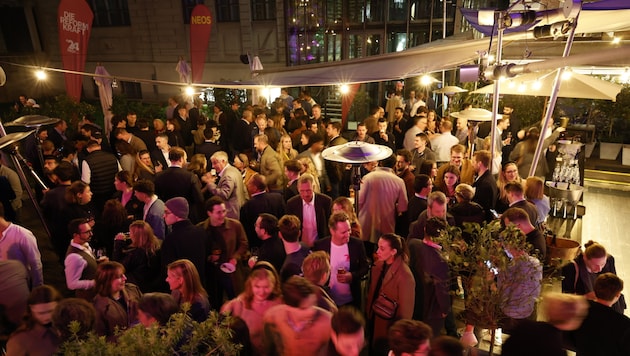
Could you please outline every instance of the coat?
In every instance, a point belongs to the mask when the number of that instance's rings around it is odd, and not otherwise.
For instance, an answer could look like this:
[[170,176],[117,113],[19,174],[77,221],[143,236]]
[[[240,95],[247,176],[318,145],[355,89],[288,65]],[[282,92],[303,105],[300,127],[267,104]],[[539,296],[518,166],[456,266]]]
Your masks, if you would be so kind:
[[[407,263],[400,257],[396,257],[394,261],[390,266],[385,275],[379,292],[375,290],[378,280],[383,269],[383,261],[377,261],[372,269],[371,276],[366,305],[366,312],[369,319],[374,321],[373,339],[373,343],[387,339],[387,332],[390,326],[396,321],[402,319],[411,319],[414,311],[415,289],[415,280]],[[395,318],[392,320],[381,319],[372,312],[372,305],[376,296],[381,293],[385,293],[388,297],[397,301],[398,305]]]
[[220,174],[220,178],[216,185],[210,184],[210,191],[213,195],[221,197],[225,202],[228,217],[235,219],[240,219],[240,208],[245,202],[247,194],[240,171],[236,168],[228,164]]
[[123,295],[127,305],[126,311],[121,304],[110,297],[98,295],[94,298],[94,306],[96,310],[96,324],[95,329],[97,334],[101,336],[106,336],[107,340],[111,341],[115,340],[114,335],[115,328],[125,329],[137,323],[137,305],[141,298],[142,294],[137,286],[127,282],[121,294]]
[[271,146],[267,146],[263,151],[260,160],[260,172],[267,180],[267,184],[270,191],[278,191],[282,189],[281,185],[282,181],[283,173],[282,165],[280,161],[280,157],[278,156],[277,152],[272,149]]
[[189,218],[194,222],[198,222],[205,214],[205,206],[203,196],[201,192],[201,185],[197,176],[193,173],[185,169],[177,167],[170,167],[157,174],[154,182],[155,186],[155,193],[161,200],[165,202],[170,199],[176,197],[183,197],[189,202],[190,208],[190,213]]
[[[319,239],[329,235],[328,224],[328,220],[331,214],[332,204],[332,199],[326,195],[317,193],[314,193],[315,209],[318,237]],[[287,212],[296,216],[303,222],[303,203],[302,199],[299,195],[291,198],[287,203]]]

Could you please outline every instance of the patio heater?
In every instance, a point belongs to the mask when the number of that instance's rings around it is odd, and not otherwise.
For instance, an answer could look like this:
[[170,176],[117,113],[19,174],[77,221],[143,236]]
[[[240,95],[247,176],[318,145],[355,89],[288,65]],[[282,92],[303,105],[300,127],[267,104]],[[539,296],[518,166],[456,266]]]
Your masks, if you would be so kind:
[[351,165],[352,169],[351,181],[354,192],[354,204],[357,215],[359,211],[359,194],[361,179],[360,170],[361,164],[377,161],[390,157],[393,153],[392,149],[383,145],[372,144],[361,141],[351,141],[344,144],[327,148],[322,153],[323,158],[330,161],[344,163]]

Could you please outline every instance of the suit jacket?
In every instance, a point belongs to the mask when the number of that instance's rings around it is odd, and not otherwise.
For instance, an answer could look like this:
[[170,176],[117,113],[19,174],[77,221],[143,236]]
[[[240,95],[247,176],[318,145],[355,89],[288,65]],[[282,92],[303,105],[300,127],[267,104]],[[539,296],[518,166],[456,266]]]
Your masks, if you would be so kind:
[[[423,239],[425,230],[426,224],[428,220],[427,210],[421,212],[416,221],[412,222],[409,227],[409,232],[408,239],[416,238],[419,239]],[[451,226],[455,226],[455,219],[451,214],[447,212],[446,219],[447,223]]]
[[409,200],[407,215],[409,224],[417,220],[420,214],[427,209],[427,199],[418,197],[414,194]]
[[[314,193],[315,209],[317,227],[318,237],[320,239],[329,235],[328,226],[328,219],[331,215],[332,199],[326,195],[318,193]],[[292,214],[297,216],[303,222],[303,205],[301,197],[299,195],[290,199],[287,203],[287,211]]]
[[493,216],[489,209],[494,209],[498,194],[498,190],[496,182],[493,177],[489,169],[474,182],[472,186],[476,189],[473,201],[479,204],[486,212],[486,220],[489,221],[493,220]]
[[[348,250],[350,261],[350,269],[348,272],[352,273],[351,292],[353,300],[352,305],[359,308],[363,299],[361,293],[361,281],[367,274],[369,270],[369,262],[368,262],[364,245],[362,241],[351,236],[348,243]],[[324,251],[330,254],[331,246],[331,236],[317,241],[316,241],[312,249],[314,251]],[[331,275],[331,279],[335,276]]]
[[513,203],[515,204],[510,205],[510,208],[514,207],[515,208],[520,208],[524,210],[528,215],[531,224],[536,227],[538,226],[538,212],[534,204],[531,203],[525,200],[520,201]]
[[273,192],[265,192],[252,196],[240,209],[240,220],[245,230],[251,247],[258,247],[261,245],[261,241],[259,240],[255,231],[255,223],[258,217],[262,213],[268,213],[273,215],[279,219],[285,214],[285,202],[281,194]]
[[250,151],[252,146],[251,135],[251,127],[248,121],[240,119],[235,122],[233,134],[231,138],[235,151],[241,153],[246,151]]
[[611,308],[594,301],[589,301],[590,306],[588,314],[578,329],[569,333],[576,347],[577,355],[602,355],[613,356],[630,355],[630,319],[626,316],[615,311]]
[[284,188],[284,197],[285,201],[287,201],[293,197],[299,195],[299,194],[297,186],[297,179],[296,179],[289,185]]
[[216,186],[210,185],[214,188],[209,189],[212,194],[221,197],[225,202],[228,217],[235,219],[239,219],[240,215],[240,208],[245,202],[247,194],[243,183],[243,179],[239,170],[236,168],[228,164],[225,168],[223,172],[217,172],[222,174]]
[[208,141],[206,141],[199,145],[196,145],[195,148],[194,153],[197,154],[204,154],[206,158],[207,161],[210,161],[210,157],[215,153],[222,150],[221,146],[216,143]]
[[161,165],[165,170],[169,165],[166,159],[161,150],[157,149],[150,152],[150,156],[153,164],[155,166]]
[[170,167],[157,174],[154,182],[155,186],[155,192],[161,200],[166,201],[175,197],[183,197],[189,202],[190,208],[190,218],[193,223],[200,221],[204,215],[204,200],[201,191],[201,186],[198,177],[194,174],[185,169],[177,167]]
[[[342,163],[325,160],[325,169],[328,176],[330,182],[333,184],[341,182],[343,176],[345,164]],[[347,143],[347,140],[341,136],[338,136],[329,142],[329,147],[340,145]]]
[[280,159],[277,153],[270,147],[272,146],[267,146],[264,150],[261,156],[260,161],[260,173],[266,177],[269,190],[275,191],[279,191],[281,187],[283,173],[282,166]]
[[144,141],[140,138],[134,135],[131,136],[130,144],[136,152],[140,152],[142,150],[146,150],[147,148],[147,146]]

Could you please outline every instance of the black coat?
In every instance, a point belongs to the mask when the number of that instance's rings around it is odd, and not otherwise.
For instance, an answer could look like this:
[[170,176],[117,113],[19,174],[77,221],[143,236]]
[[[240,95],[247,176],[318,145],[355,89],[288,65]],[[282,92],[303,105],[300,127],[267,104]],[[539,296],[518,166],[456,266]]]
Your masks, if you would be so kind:
[[273,215],[279,219],[285,214],[285,202],[281,194],[272,192],[266,192],[252,197],[240,208],[240,220],[246,232],[249,242],[250,247],[259,247],[262,243],[257,237],[255,230],[255,222],[261,213],[268,213]]
[[202,282],[205,283],[206,249],[207,236],[205,230],[201,227],[193,225],[190,220],[182,220],[171,225],[172,231],[166,235],[161,248],[161,260],[163,274],[165,274],[167,265],[179,259],[188,259],[194,264],[198,271]]
[[488,169],[484,174],[479,177],[473,184],[472,186],[476,189],[473,201],[477,203],[482,206],[486,213],[486,220],[489,221],[493,220],[493,216],[489,209],[494,209],[498,194],[498,190],[496,182],[491,173]]
[[[329,235],[328,226],[328,219],[331,215],[332,203],[332,199],[326,195],[318,193],[314,193],[315,209],[317,227],[318,237],[319,239]],[[303,222],[303,209],[301,197],[299,195],[290,199],[287,203],[287,211],[291,214],[296,215]]]
[[[353,300],[352,304],[359,308],[363,299],[361,292],[361,282],[367,274],[370,268],[363,242],[357,238],[351,237],[348,243],[348,250],[350,262],[350,268],[349,272],[352,274],[351,291]],[[327,237],[316,241],[312,249],[314,251],[324,251],[330,254],[331,246],[331,237]],[[335,271],[331,271],[331,278],[335,278]]]
[[170,167],[157,174],[154,182],[155,186],[155,193],[161,200],[165,202],[174,197],[183,197],[189,202],[190,208],[190,220],[195,223],[203,220],[204,212],[205,209],[203,196],[201,192],[201,185],[198,177],[194,174],[185,169],[177,167]]

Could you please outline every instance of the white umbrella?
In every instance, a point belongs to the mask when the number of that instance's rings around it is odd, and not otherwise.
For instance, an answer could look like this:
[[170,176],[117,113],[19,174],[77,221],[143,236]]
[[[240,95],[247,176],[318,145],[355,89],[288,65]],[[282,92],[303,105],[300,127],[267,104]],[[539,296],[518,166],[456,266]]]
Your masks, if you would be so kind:
[[[95,82],[98,87],[99,92],[99,96],[104,117],[104,125],[105,135],[109,135],[112,129],[111,120],[113,114],[110,109],[111,109],[113,103],[112,82],[111,78],[101,77],[94,77]],[[99,75],[110,76],[109,72],[103,67],[105,66],[98,65],[95,70],[95,74]]]
[[[590,76],[572,72],[568,78],[562,80],[558,96],[568,98],[577,98],[611,100],[615,102],[617,94],[623,89],[621,85],[616,84]],[[555,76],[555,71],[540,72],[524,74],[513,78],[502,80],[499,90],[501,94],[536,96],[542,96],[546,97],[550,96]],[[483,87],[471,93],[475,94],[492,94],[494,89],[494,84]]]

